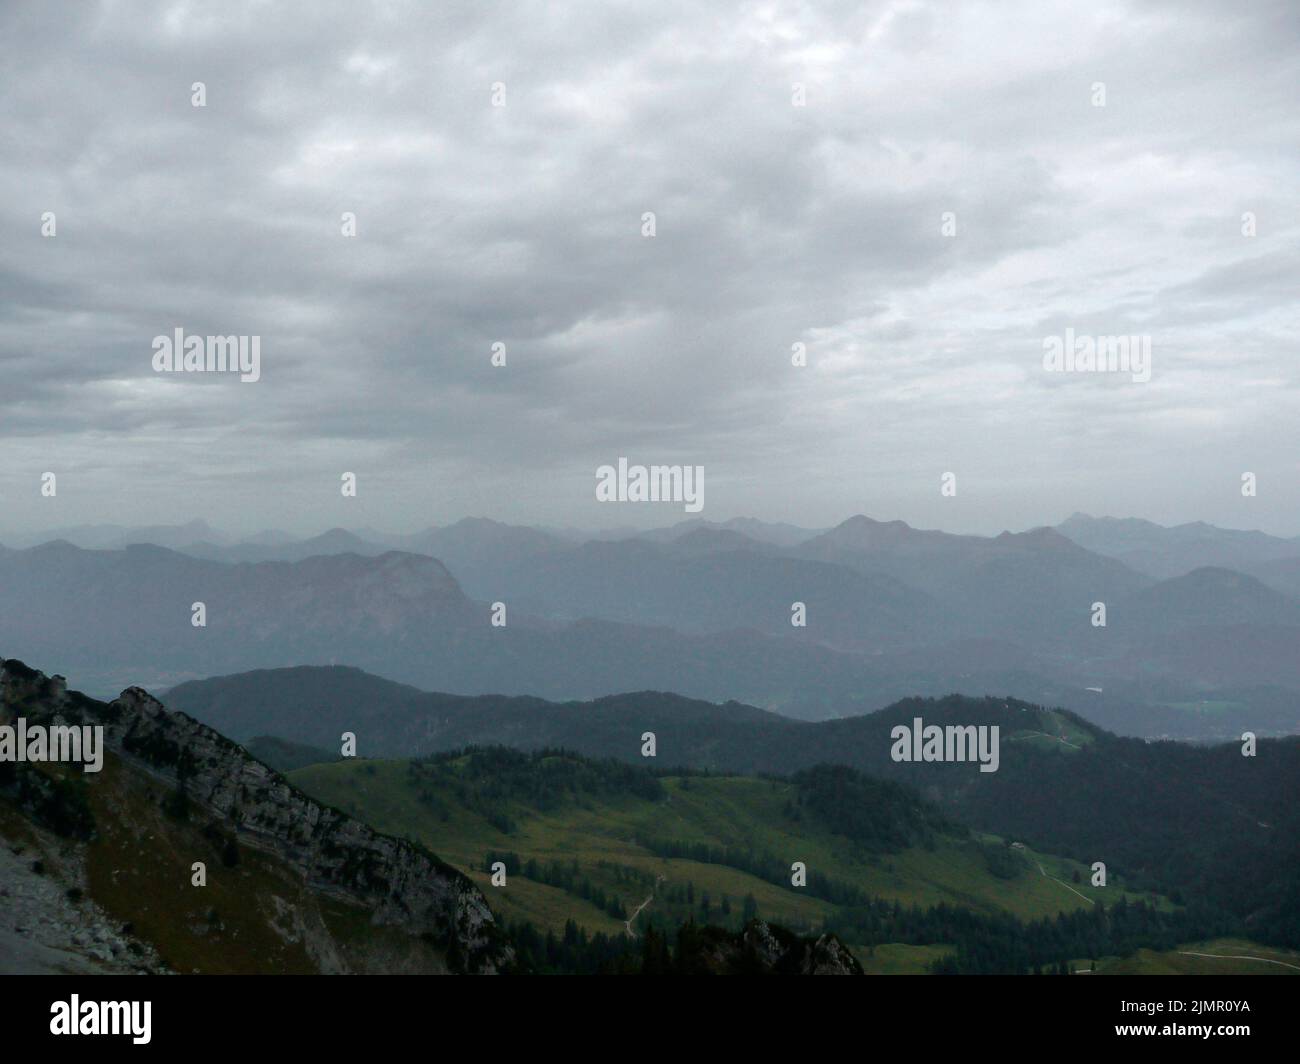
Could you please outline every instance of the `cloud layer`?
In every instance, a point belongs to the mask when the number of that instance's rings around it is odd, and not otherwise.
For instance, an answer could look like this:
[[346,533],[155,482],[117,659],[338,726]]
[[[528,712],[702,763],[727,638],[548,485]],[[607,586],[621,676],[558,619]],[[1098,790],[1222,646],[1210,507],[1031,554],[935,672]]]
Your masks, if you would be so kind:
[[[667,523],[681,510],[595,504],[594,469],[619,458],[706,466],[706,518],[743,513],[819,526],[857,512],[962,530],[990,531],[1055,521],[1076,509],[1300,532],[1297,299],[1300,258],[1297,16],[1293,4],[859,3],[835,4],[312,4],[5,5],[0,157],[0,532],[83,522],[208,520],[238,529],[364,524],[403,530],[474,514],[557,524]],[[153,373],[150,341],[180,326],[190,332],[262,336],[261,382]],[[1153,379],[1043,372],[1043,339],[1065,332],[1152,336]],[[358,498],[340,497],[341,472],[358,473]],[[1258,474],[1259,497],[1241,498],[1241,472]],[[57,498],[39,496],[45,470],[59,474]],[[957,473],[958,496],[940,497],[940,475]],[[507,366],[489,364],[494,342],[506,344]],[[791,366],[793,343],[806,344],[808,365]],[[206,107],[191,106],[193,82],[205,83]],[[43,213],[55,212],[57,236],[42,236]],[[357,236],[342,236],[342,214],[355,213]],[[656,236],[642,236],[643,213],[655,213]]]

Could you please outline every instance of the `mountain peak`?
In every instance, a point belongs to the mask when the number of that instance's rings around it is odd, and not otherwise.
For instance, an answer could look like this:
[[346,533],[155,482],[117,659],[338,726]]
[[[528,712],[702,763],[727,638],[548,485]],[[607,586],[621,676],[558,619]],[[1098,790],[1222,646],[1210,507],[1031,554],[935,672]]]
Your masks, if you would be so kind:
[[1026,546],[1041,549],[1066,550],[1081,550],[1077,544],[1051,526],[1040,526],[1019,533],[1004,531],[997,536],[994,541],[1006,545]]
[[307,542],[318,543],[324,541],[342,541],[362,543],[361,538],[351,531],[336,526],[311,539]]
[[759,548],[761,544],[740,532],[720,527],[700,526],[684,533],[672,541],[675,548],[690,551],[703,551],[743,550]]

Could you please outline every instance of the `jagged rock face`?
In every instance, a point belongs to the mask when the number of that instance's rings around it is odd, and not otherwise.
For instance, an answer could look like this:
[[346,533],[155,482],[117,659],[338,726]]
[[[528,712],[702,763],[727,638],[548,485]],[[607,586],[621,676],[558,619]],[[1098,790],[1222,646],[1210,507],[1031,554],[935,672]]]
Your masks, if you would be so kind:
[[715,927],[697,928],[679,938],[679,962],[685,971],[696,974],[741,975],[860,975],[864,972],[849,950],[832,934],[824,934],[816,938],[802,937],[759,918],[748,922],[740,932],[731,932]]
[[[37,829],[27,843],[0,845],[0,968],[6,974],[126,974],[167,972],[155,952],[116,924],[81,890],[84,880],[74,856],[70,859],[58,840]],[[49,846],[40,845],[49,838]]]
[[182,713],[173,713],[142,689],[132,687],[108,705],[68,691],[60,677],[49,678],[15,661],[0,661],[4,717],[25,716],[29,722],[103,725],[105,749],[181,792],[235,832],[238,843],[269,853],[297,872],[311,890],[369,910],[374,925],[395,927],[446,949],[450,966],[470,972],[496,972],[513,960],[482,894],[466,876],[416,845],[381,834],[334,809],[312,800],[234,743]]
[[848,949],[834,935],[824,934],[814,940],[793,939],[787,934],[779,937],[765,921],[753,920],[741,932],[741,948],[752,955],[766,969],[774,973],[809,975],[843,975],[862,974],[861,967]]

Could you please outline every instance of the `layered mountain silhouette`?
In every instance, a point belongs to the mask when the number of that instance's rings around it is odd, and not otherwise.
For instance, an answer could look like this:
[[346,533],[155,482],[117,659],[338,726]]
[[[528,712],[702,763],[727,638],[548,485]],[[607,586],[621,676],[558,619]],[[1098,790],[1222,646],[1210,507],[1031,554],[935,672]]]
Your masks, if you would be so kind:
[[1057,531],[1089,550],[1121,561],[1136,570],[1158,578],[1178,576],[1199,568],[1220,567],[1253,571],[1259,566],[1281,559],[1300,559],[1300,537],[1290,539],[1273,536],[1257,531],[1225,529],[1199,522],[1167,527],[1149,521],[1132,518],[1094,517],[1076,512],[1056,527]]
[[[533,695],[565,701],[645,687],[721,702],[733,698],[802,718],[837,717],[873,710],[909,694],[1008,693],[1069,707],[1112,729],[1131,734],[1207,737],[1290,731],[1299,723],[1292,693],[1300,689],[1300,598],[1285,588],[1288,557],[1252,561],[1277,568],[1272,578],[1208,565],[1163,580],[1071,540],[1112,524],[1076,515],[1059,527],[986,537],[917,529],[858,515],[823,533],[744,520],[720,523],[690,520],[652,534],[588,538],[474,518],[404,538],[336,529],[304,541],[269,533],[238,542],[199,523],[166,529],[79,530],[77,535],[122,539],[136,531],[175,541],[200,533],[210,538],[177,550],[146,544],[87,550],[65,540],[0,553],[0,639],[30,660],[67,670],[94,693],[108,694],[136,681],[164,687],[202,676],[293,665],[351,664],[402,682],[463,694]],[[1195,538],[1281,550],[1288,540],[1202,527]],[[1140,537],[1181,541],[1188,533],[1138,522]],[[1104,604],[1106,625],[1096,625],[1096,604]],[[202,602],[205,626],[190,623]]]

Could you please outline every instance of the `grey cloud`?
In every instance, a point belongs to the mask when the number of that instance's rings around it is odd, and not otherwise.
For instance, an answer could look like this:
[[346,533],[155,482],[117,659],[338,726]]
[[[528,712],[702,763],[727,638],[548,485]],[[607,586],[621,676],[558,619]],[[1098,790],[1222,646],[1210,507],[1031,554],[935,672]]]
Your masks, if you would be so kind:
[[[626,453],[711,466],[709,505],[817,526],[859,511],[958,528],[1027,527],[1077,509],[1241,523],[1186,467],[1223,477],[1203,419],[1215,407],[1230,426],[1232,457],[1265,465],[1300,442],[1262,383],[1295,382],[1292,282],[1296,260],[1295,27],[1286,6],[1026,4],[707,5],[321,4],[306,12],[264,5],[7,5],[0,116],[10,134],[0,151],[1,494],[10,526],[237,517],[245,526],[345,524],[335,497],[341,469],[366,469],[355,520],[398,529],[472,512],[559,525],[642,520],[601,511],[589,498],[593,466]],[[1113,382],[1046,379],[1036,368],[1044,334],[1066,326],[1098,332],[1162,330],[1171,347],[1146,393]],[[258,333],[264,339],[262,383],[155,378],[149,367],[150,339],[177,326],[199,333]],[[1095,439],[1099,429],[1143,440],[1144,491],[1120,448],[1073,472],[1057,452],[1061,438]],[[930,482],[960,461],[973,489],[945,510]],[[52,519],[32,487],[45,467],[72,472]],[[1261,502],[1257,521],[1295,532],[1297,496]],[[1258,202],[1268,221],[1248,246],[1236,220]],[[1203,356],[1228,342],[1241,356],[1219,370]],[[58,212],[59,236],[39,236],[43,210]],[[810,366],[789,366],[792,342],[808,343]],[[508,344],[508,369],[486,363],[496,340]],[[341,212],[357,213],[359,236],[339,236]],[[190,107],[191,82],[207,83],[208,107]],[[808,84],[809,106],[790,106],[791,82]],[[641,212],[656,212],[658,236],[639,236]],[[488,106],[492,82],[506,82],[507,107]],[[958,237],[939,235],[942,212],[957,213]],[[1090,107],[1089,87],[1107,82],[1107,107]]]

